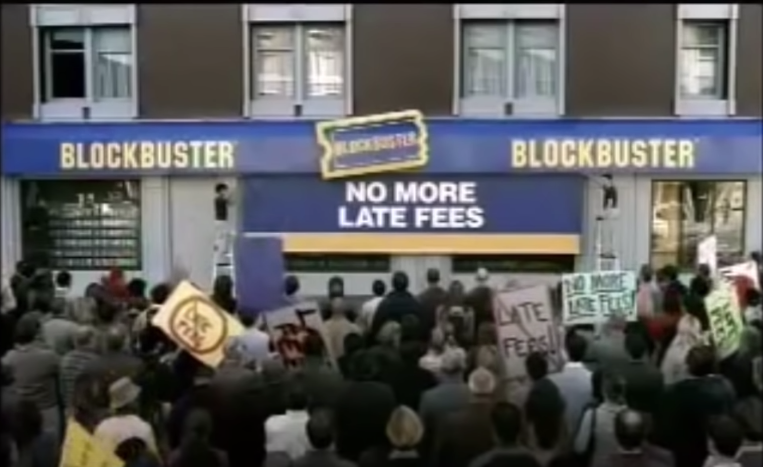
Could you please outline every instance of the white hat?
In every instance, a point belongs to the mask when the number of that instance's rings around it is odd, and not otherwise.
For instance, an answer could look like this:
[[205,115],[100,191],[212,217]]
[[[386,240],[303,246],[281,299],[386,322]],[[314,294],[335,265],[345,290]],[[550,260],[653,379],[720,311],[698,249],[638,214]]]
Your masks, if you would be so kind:
[[114,410],[122,408],[136,401],[139,397],[141,392],[141,388],[135,384],[129,377],[123,377],[113,383],[109,387],[109,406],[111,410]]
[[494,393],[496,386],[496,379],[492,372],[484,368],[478,367],[469,375],[468,382],[468,386],[471,393],[475,395],[490,395]]

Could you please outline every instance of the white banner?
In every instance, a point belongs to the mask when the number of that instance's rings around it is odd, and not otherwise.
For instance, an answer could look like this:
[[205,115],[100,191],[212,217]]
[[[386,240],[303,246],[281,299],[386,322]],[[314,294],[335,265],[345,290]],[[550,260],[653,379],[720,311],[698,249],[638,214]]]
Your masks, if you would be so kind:
[[735,277],[743,276],[749,278],[755,286],[755,288],[760,289],[758,267],[756,261],[750,261],[726,267],[720,268],[718,271],[718,275],[725,280],[730,281]]
[[717,248],[718,244],[716,236],[712,235],[701,241],[697,246],[697,266],[705,264],[710,268],[711,275],[715,275],[716,271],[718,270],[717,265]]
[[509,381],[522,382],[526,378],[525,359],[532,352],[545,353],[549,361],[549,371],[557,372],[563,364],[559,323],[553,319],[553,315],[548,286],[540,285],[532,287],[499,292],[496,293],[494,305],[497,331],[499,342],[498,346],[504,361]]
[[562,275],[562,302],[563,324],[569,326],[588,324],[600,324],[613,316],[620,316],[629,321],[635,321],[637,317],[636,303],[637,279],[635,273],[628,271],[597,271],[599,272],[566,274]]
[[304,358],[303,345],[307,335],[314,333],[322,338],[326,352],[328,348],[324,325],[320,312],[319,303],[312,302],[304,302],[269,311],[264,314],[264,318],[268,332],[275,347],[286,365],[291,367],[298,366]]

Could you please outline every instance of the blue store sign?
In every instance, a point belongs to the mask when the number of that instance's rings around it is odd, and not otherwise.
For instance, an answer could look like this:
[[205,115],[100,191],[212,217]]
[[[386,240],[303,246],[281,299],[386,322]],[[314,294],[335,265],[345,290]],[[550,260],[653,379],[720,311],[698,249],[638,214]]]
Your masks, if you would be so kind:
[[203,123],[170,122],[23,124],[5,124],[3,128],[3,174],[22,176],[74,175],[79,176],[174,174],[311,174],[337,178],[404,169],[430,174],[476,174],[573,172],[679,174],[760,174],[763,166],[763,126],[760,121],[686,121],[602,121],[564,120],[542,121],[438,119],[421,120],[414,112],[342,120],[321,125],[309,121],[267,122],[250,121]]

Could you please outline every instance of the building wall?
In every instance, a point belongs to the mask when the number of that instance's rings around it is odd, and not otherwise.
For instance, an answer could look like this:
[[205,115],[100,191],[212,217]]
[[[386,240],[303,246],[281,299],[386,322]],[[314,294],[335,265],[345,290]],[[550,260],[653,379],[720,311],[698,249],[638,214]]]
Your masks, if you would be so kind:
[[[673,5],[617,4],[571,4],[557,12],[562,23],[560,42],[560,103],[555,113],[544,113],[543,118],[655,118],[692,117],[691,109],[681,108],[676,97],[677,29],[680,12],[689,11]],[[236,5],[140,5],[134,9],[135,43],[137,52],[135,113],[124,114],[123,118],[166,119],[235,119],[251,115],[249,108],[251,70],[247,8]],[[460,22],[466,10],[443,4],[358,4],[342,13],[347,25],[348,90],[351,97],[339,113],[365,114],[412,108],[434,117],[469,116],[458,104],[460,53]],[[181,258],[197,280],[206,285],[211,274],[211,231],[206,208],[215,178],[147,178],[143,181],[145,260],[151,279],[165,276],[174,258]],[[29,5],[2,5],[2,117],[4,121],[27,120],[37,115],[38,77],[37,36],[31,25],[34,19]],[[762,117],[761,5],[740,5],[738,19],[731,18],[735,65],[729,74],[734,92],[732,112],[717,117]],[[650,180],[644,177],[618,176],[623,214],[614,226],[623,264],[634,267],[649,258]],[[19,255],[18,208],[18,183],[3,178],[3,266],[8,268]],[[760,248],[760,223],[752,217],[760,209],[761,177],[749,181],[747,248]],[[595,207],[598,202],[598,188],[591,182],[588,191],[584,251],[578,265],[592,264]],[[449,271],[449,257],[394,257],[393,267],[413,271],[418,279],[429,266]],[[312,20],[318,17],[301,16],[305,6],[276,5],[281,14]],[[304,276],[310,290],[323,291],[325,281],[321,275]],[[353,275],[353,288],[367,290],[374,275]],[[518,113],[512,115],[494,114],[495,118],[533,118],[538,115]],[[75,113],[68,118],[80,120],[82,115]],[[531,12],[515,10],[520,17]],[[309,14],[321,12],[317,5]]]

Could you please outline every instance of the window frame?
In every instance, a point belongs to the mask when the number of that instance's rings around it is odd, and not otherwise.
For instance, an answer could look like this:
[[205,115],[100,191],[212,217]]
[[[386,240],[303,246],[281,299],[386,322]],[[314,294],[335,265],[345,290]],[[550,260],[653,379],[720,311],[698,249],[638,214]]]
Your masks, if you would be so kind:
[[[286,101],[297,105],[324,100],[346,100],[350,89],[348,81],[349,72],[348,59],[348,29],[346,23],[339,21],[307,21],[303,22],[253,22],[249,23],[248,57],[250,78],[247,84],[251,101]],[[260,69],[258,65],[258,53],[261,49],[256,46],[257,30],[280,29],[290,29],[292,38],[292,44],[293,96],[278,95],[268,96],[258,94],[258,77]],[[309,57],[307,51],[307,30],[316,27],[330,28],[340,32],[342,36],[342,43],[340,49],[342,53],[342,79],[341,94],[332,96],[308,96],[309,79],[308,64]]]
[[[514,254],[498,255],[486,255],[459,254],[451,256],[451,273],[456,274],[473,274],[482,266],[492,273],[501,274],[511,273],[516,274],[561,274],[574,272],[576,264],[576,255],[545,255],[541,254],[535,255],[518,255]],[[532,267],[543,264],[551,267]]]
[[[729,95],[729,43],[730,26],[728,20],[706,20],[682,19],[679,35],[679,57],[678,61],[679,73],[679,81],[678,86],[680,99],[693,100],[726,100]],[[684,57],[684,53],[688,51],[700,51],[703,50],[713,50],[717,52],[717,59],[714,66],[717,81],[715,85],[718,92],[711,94],[694,94],[686,93],[684,83],[687,78]],[[712,26],[718,34],[718,43],[714,45],[686,44],[685,36],[688,29],[707,27]]]
[[[123,102],[130,102],[135,100],[136,91],[135,74],[136,61],[133,34],[133,24],[109,24],[107,25],[58,26],[39,26],[36,32],[39,38],[41,60],[40,67],[40,104],[58,103],[70,101],[84,101],[96,103]],[[131,59],[129,85],[129,95],[125,97],[110,98],[95,96],[96,86],[95,81],[97,56],[98,52],[95,46],[95,37],[97,30],[110,30],[123,30],[127,32]],[[52,37],[55,32],[63,30],[78,31],[83,34],[84,44],[83,50],[85,67],[84,74],[85,81],[84,85],[85,95],[80,98],[61,98],[53,97],[53,86],[54,78],[52,62],[53,51],[52,46]],[[62,53],[76,53],[72,51]]]
[[[741,184],[743,197],[740,215],[742,222],[739,228],[739,250],[733,252],[721,251],[719,255],[719,265],[724,267],[725,263],[720,257],[724,256],[736,256],[740,258],[744,258],[746,242],[750,188],[748,181],[744,179],[717,179],[694,178],[690,179],[650,179],[650,200],[649,207],[650,211],[649,230],[649,264],[655,264],[655,257],[662,255],[672,255],[677,260],[665,264],[674,264],[679,270],[684,271],[694,270],[697,265],[686,262],[693,258],[696,262],[696,245],[689,244],[688,248],[682,246],[689,238],[685,233],[684,209],[685,205],[684,189],[688,183],[707,183],[712,184],[714,194],[718,184]],[[655,231],[655,203],[658,184],[678,184],[681,190],[678,196],[678,206],[681,218],[678,224],[677,244],[676,251],[656,250]],[[710,228],[708,235],[713,235],[716,231],[716,212],[714,208],[711,212],[711,218],[702,225],[709,224]],[[705,236],[700,236],[697,241],[701,241]]]
[[[560,86],[560,58],[562,46],[560,40],[562,23],[559,19],[523,19],[508,20],[465,20],[460,22],[459,67],[459,86],[458,95],[460,100],[478,98],[501,99],[508,103],[524,100],[551,99],[558,99]],[[554,96],[519,96],[518,90],[519,58],[519,36],[518,31],[524,26],[552,26],[555,34],[555,52],[556,56],[554,74]],[[501,34],[504,40],[503,48],[504,64],[504,71],[503,94],[468,94],[466,90],[467,76],[467,53],[469,49],[466,42],[467,35],[467,29],[486,26],[502,28]]]
[[[289,273],[305,274],[318,273],[389,273],[392,269],[392,255],[371,253],[359,255],[355,254],[329,253],[292,253],[284,252],[285,269]],[[350,268],[342,267],[329,267],[325,264],[307,268],[297,267],[292,267],[294,263],[301,261],[308,262],[312,261],[319,262],[330,262],[332,261],[341,262],[345,260],[365,261],[372,265],[383,264],[379,267],[365,268],[354,267]]]

